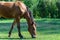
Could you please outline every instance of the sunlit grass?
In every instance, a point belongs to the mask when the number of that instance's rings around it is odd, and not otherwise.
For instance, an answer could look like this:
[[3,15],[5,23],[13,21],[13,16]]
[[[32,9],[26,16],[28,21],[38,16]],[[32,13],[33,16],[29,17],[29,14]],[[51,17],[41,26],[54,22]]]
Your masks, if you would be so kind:
[[[60,40],[60,34],[41,34],[40,32],[36,32],[39,34],[37,34],[37,38],[33,39],[31,37],[28,32],[22,32],[22,34],[23,34],[25,38],[22,40]],[[2,33],[1,35],[0,33],[0,39],[8,39],[17,40],[21,38],[19,38],[17,33],[12,33],[12,36],[10,38],[6,35],[9,35],[7,34]]]

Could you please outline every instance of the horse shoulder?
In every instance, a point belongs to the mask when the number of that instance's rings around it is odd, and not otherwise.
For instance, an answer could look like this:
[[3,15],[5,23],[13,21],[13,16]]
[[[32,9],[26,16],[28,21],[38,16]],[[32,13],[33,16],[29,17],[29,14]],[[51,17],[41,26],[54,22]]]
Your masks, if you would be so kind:
[[23,2],[19,1],[17,1],[16,3],[17,7],[18,5],[19,7],[23,14],[24,13],[25,13],[27,9],[25,4]]

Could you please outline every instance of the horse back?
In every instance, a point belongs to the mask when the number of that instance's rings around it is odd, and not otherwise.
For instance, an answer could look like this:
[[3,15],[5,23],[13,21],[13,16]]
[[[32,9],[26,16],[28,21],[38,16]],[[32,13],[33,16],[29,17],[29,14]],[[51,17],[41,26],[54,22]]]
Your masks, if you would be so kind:
[[0,5],[8,7],[12,7],[14,3],[15,2],[0,2]]
[[[19,14],[20,16],[24,14],[27,10],[25,4],[23,2],[19,1],[17,2],[0,2],[0,16],[8,18],[6,17],[11,18],[12,18]],[[18,9],[18,7],[19,7],[19,8]]]
[[15,15],[15,9],[14,2],[0,2],[0,17],[11,18],[13,18]]

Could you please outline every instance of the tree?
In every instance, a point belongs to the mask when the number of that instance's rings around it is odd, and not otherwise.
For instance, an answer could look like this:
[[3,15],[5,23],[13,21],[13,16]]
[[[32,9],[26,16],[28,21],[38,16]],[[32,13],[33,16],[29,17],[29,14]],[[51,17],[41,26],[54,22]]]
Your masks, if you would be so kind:
[[29,8],[33,5],[32,0],[24,0],[24,2]]
[[47,17],[47,13],[46,6],[46,2],[43,1],[45,0],[41,1],[43,0],[39,0],[37,7],[37,8],[39,12],[41,17],[43,18]]
[[57,16],[58,14],[57,18],[60,18],[60,2],[56,2],[56,5],[58,9],[58,11]]

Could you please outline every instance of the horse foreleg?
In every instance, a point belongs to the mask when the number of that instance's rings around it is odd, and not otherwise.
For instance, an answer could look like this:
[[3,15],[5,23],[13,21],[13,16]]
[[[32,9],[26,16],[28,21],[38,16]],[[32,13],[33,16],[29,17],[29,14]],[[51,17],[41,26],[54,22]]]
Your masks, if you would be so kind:
[[18,34],[20,38],[23,38],[22,34],[21,36],[20,27],[20,18],[19,16],[16,20],[17,24]]
[[16,23],[15,19],[9,32],[8,38],[9,37],[11,36],[11,33],[15,24],[16,24]]

